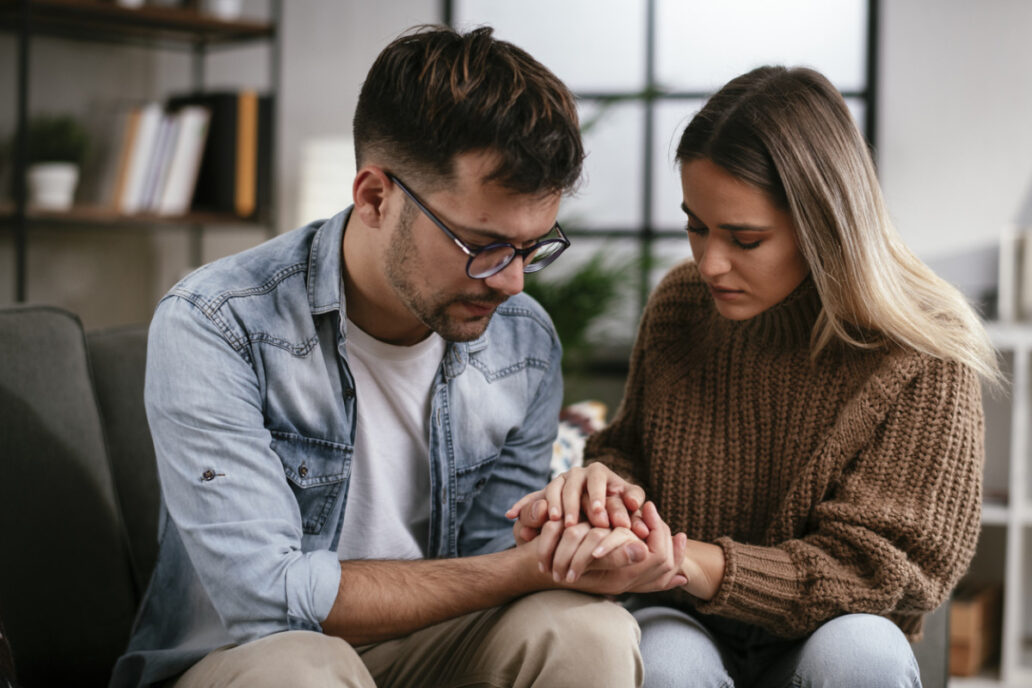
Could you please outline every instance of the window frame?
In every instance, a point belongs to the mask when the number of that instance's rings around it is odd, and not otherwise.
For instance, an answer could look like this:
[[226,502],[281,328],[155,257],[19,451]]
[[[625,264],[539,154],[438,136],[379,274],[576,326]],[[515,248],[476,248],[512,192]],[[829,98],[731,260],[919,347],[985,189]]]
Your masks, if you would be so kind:
[[[633,98],[641,102],[644,109],[642,159],[640,224],[636,227],[617,227],[598,229],[570,226],[566,232],[571,240],[580,237],[596,239],[634,239],[638,241],[641,268],[638,277],[638,313],[639,319],[652,289],[651,274],[655,258],[654,245],[658,239],[684,238],[684,231],[656,228],[653,213],[656,113],[658,103],[676,101],[707,100],[714,92],[690,91],[662,91],[656,76],[656,0],[645,0],[644,7],[646,13],[645,32],[645,75],[644,88],[641,92],[618,91],[573,91],[578,100],[598,103]],[[877,96],[880,0],[867,0],[867,23],[864,89],[842,91],[843,97],[861,102],[864,108],[863,130],[876,162],[877,122],[878,101]],[[455,27],[455,0],[442,0],[442,22],[448,26]]]

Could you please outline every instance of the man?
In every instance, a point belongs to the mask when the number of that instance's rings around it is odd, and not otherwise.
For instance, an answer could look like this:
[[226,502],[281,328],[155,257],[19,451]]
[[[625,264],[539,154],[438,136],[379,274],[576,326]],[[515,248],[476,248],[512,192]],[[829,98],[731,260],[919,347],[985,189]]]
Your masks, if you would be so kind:
[[504,511],[518,498],[545,485],[561,397],[560,347],[548,316],[522,290],[524,274],[546,267],[569,244],[556,221],[560,198],[579,178],[583,155],[573,99],[561,82],[524,52],[480,29],[465,35],[430,27],[401,37],[381,52],[364,83],[353,123],[358,165],[351,209],[195,271],[170,291],[157,309],[150,331],[146,399],[162,485],[161,552],[127,652],[117,665],[113,685],[413,685],[628,686],[641,682],[636,625],[623,608],[597,597],[555,588],[611,593],[645,586],[667,587],[677,581],[669,532],[647,548],[629,546],[573,583],[556,581],[537,566],[539,544],[515,539]]

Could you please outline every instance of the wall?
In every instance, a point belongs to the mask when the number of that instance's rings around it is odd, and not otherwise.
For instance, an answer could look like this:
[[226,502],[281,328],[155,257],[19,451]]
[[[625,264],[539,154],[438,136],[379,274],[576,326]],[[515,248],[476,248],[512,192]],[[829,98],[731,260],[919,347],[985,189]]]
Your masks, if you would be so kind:
[[[1032,178],[1032,53],[1026,43],[1032,24],[1032,4],[1022,0],[882,0],[879,167],[890,209],[905,239],[916,253],[976,298],[994,283],[996,240],[1001,228],[1013,217]],[[348,135],[355,101],[363,76],[380,48],[407,26],[439,20],[441,0],[404,0],[375,4],[329,0],[284,3],[282,73],[277,156],[278,209],[277,230],[285,231],[310,218],[297,210],[302,199],[302,152],[314,141],[332,140],[317,147],[331,157]],[[30,299],[62,304],[82,314],[89,327],[147,318],[157,298],[189,265],[189,231],[172,227],[160,230],[64,228],[33,232],[30,242]],[[89,115],[119,97],[155,97],[189,83],[188,60],[182,55],[43,39],[36,46],[32,76],[33,109],[66,109]],[[263,47],[221,53],[209,63],[208,80],[211,85],[264,84],[269,56]],[[205,261],[263,240],[262,232],[242,227],[207,230],[201,251]],[[0,232],[0,303],[13,302],[13,252],[9,232]],[[14,93],[14,40],[4,33],[0,38],[0,93]],[[350,202],[349,180],[333,182],[327,192],[340,208]],[[0,137],[8,136],[13,126],[13,102],[0,109]],[[248,0],[248,12],[261,15],[267,5],[261,0]]]
[[[379,4],[373,12],[368,3],[328,0],[283,3],[281,83],[277,148],[277,231],[289,230],[298,225],[299,153],[310,140],[348,135],[359,86],[373,59],[386,42],[411,25],[439,21],[441,3],[437,0],[401,0]],[[191,265],[191,229],[184,227],[104,229],[62,226],[30,229],[27,288],[29,301],[58,304],[79,314],[88,328],[148,320],[157,300]],[[37,38],[31,43],[30,112],[67,112],[85,118],[98,141],[107,140],[115,104],[161,97],[190,86],[190,60],[186,53]],[[206,83],[211,87],[268,87],[270,52],[265,44],[215,51],[206,64]],[[16,42],[11,34],[0,34],[0,95],[0,131],[0,140],[7,140],[15,126]],[[202,263],[246,248],[266,238],[263,230],[244,225],[205,229],[200,247]],[[11,231],[0,231],[0,304],[14,302],[14,245]],[[90,167],[79,196],[94,202],[104,199],[97,171]],[[265,0],[246,0],[245,14],[258,17],[267,16],[268,4]],[[0,167],[0,198],[8,197],[7,160]],[[339,191],[339,208],[350,203],[350,180]],[[94,150],[98,169],[107,151],[100,146]]]
[[879,169],[889,208],[905,240],[918,255],[974,298],[995,285],[998,235],[1017,215],[1022,200],[1032,185],[1032,50],[1028,41],[1032,31],[1032,4],[1024,0],[882,0],[881,65],[879,99]]

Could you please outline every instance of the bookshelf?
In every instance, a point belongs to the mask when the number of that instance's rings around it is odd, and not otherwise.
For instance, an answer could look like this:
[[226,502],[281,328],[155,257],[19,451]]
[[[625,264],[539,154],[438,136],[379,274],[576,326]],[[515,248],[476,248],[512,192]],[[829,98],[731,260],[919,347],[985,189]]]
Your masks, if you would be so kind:
[[970,678],[952,677],[949,682],[951,688],[985,687],[1010,688],[1032,685],[1032,578],[1032,426],[1032,323],[991,323],[988,328],[994,344],[1001,352],[1010,386],[1005,395],[986,394],[986,486],[983,510],[983,539],[997,544],[977,553],[971,570],[980,570],[981,578],[994,574],[1003,585],[1003,606],[1000,655],[997,664]]
[[[44,36],[65,41],[142,47],[147,50],[187,51],[190,56],[190,90],[201,91],[206,87],[206,61],[210,53],[262,41],[269,45],[269,92],[275,98],[278,88],[280,54],[278,29],[281,13],[279,0],[270,0],[268,20],[243,19],[228,21],[201,14],[194,2],[184,2],[182,6],[144,6],[134,9],[98,0],[0,0],[0,31],[13,33],[17,40],[15,111],[16,126],[12,154],[12,175],[13,203],[0,206],[0,226],[13,229],[15,300],[21,302],[26,300],[27,253],[32,227],[41,225],[122,228],[177,226],[190,226],[192,263],[199,264],[202,233],[206,226],[252,224],[273,233],[270,219],[275,217],[271,185],[260,214],[253,219],[242,219],[230,213],[194,212],[172,216],[161,216],[148,213],[120,214],[112,209],[98,206],[76,206],[67,211],[39,211],[28,207],[25,181],[28,155],[26,131],[29,119],[31,48],[34,39]],[[274,170],[273,154],[276,126],[272,120],[268,166]]]

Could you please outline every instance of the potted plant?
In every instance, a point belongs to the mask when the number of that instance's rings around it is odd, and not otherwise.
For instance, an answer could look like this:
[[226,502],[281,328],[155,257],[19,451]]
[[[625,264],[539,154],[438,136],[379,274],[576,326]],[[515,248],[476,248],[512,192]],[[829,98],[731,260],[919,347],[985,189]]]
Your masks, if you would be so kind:
[[34,207],[50,210],[67,210],[72,206],[79,175],[79,169],[85,157],[88,146],[88,136],[82,125],[73,117],[64,115],[52,116],[38,116],[29,121],[27,136],[28,150],[28,164],[26,176],[29,204]]
[[525,291],[539,302],[551,316],[564,349],[563,371],[568,375],[579,373],[588,362],[597,344],[591,337],[591,328],[603,318],[613,313],[633,283],[634,276],[641,266],[641,257],[614,256],[604,249],[595,253],[582,263],[571,269],[552,269],[551,273],[525,280]]

